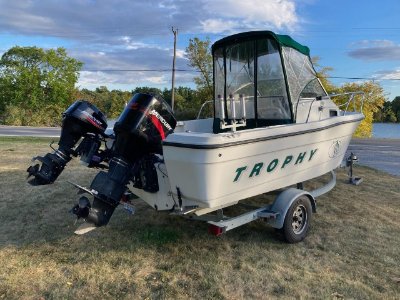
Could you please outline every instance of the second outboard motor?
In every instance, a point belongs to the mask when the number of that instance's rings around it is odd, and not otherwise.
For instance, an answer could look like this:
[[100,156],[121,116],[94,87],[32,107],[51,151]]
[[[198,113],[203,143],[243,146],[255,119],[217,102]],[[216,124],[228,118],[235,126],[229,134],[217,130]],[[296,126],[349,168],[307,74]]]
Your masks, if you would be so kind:
[[79,217],[84,217],[89,222],[93,223],[97,226],[102,226],[107,224],[114,210],[127,188],[126,186],[140,167],[142,158],[151,154],[162,154],[162,141],[168,134],[172,133],[176,125],[176,120],[170,107],[162,98],[147,94],[138,93],[134,95],[120,116],[114,127],[115,139],[112,150],[112,157],[109,163],[109,167],[108,172],[100,171],[94,179],[90,187],[93,190],[97,193],[89,210],[87,210],[85,205],[78,205],[74,207],[73,212]]
[[[63,114],[62,128],[59,143],[58,142],[59,147],[52,153],[47,153],[43,158],[42,156],[34,157],[32,161],[37,160],[42,163],[31,166],[27,169],[28,177],[33,176],[35,177],[28,182],[33,185],[42,185],[52,183],[56,180],[66,165],[71,159],[71,155],[76,155],[74,148],[78,141],[89,132],[95,136],[99,134],[104,134],[107,127],[107,120],[101,111],[94,105],[86,101],[80,100],[72,104]],[[97,141],[95,145],[97,148]]]

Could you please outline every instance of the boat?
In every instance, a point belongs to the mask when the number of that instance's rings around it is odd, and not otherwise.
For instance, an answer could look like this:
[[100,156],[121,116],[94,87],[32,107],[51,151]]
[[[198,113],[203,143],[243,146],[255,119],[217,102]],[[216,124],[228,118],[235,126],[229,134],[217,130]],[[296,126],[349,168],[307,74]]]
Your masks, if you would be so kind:
[[[362,113],[363,94],[352,92],[344,106],[338,106],[327,93],[318,77],[310,58],[310,49],[286,35],[281,35],[268,31],[253,31],[227,36],[212,45],[214,85],[213,118],[176,121],[172,110],[166,102],[155,95],[135,94],[115,124],[112,133],[106,133],[106,119],[98,109],[86,101],[77,101],[64,114],[63,129],[57,150],[37,159],[43,163],[28,168],[32,184],[45,184],[54,182],[72,156],[79,156],[90,167],[103,167],[108,171],[100,171],[88,189],[75,184],[81,192],[85,192],[93,196],[93,204],[85,197],[81,197],[72,212],[94,226],[106,225],[118,203],[129,207],[129,201],[119,200],[130,194],[140,198],[159,211],[165,210],[183,216],[208,220],[216,234],[220,234],[257,218],[267,218],[275,228],[286,228],[285,238],[290,242],[302,241],[307,233],[312,211],[316,209],[315,195],[319,194],[290,187],[333,171],[341,165],[353,134],[364,117]],[[235,219],[228,219],[221,214],[222,209],[234,205],[247,198],[280,189],[284,190],[273,204],[252,211]],[[108,148],[101,150],[100,140],[107,140]],[[335,185],[331,185],[323,191],[329,190]]]

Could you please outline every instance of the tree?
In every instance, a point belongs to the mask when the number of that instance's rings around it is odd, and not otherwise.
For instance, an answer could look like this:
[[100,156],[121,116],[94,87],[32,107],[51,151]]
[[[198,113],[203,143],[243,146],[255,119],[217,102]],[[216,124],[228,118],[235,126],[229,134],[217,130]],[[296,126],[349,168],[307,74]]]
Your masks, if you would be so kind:
[[[192,119],[196,118],[202,103],[204,102],[202,100],[205,96],[199,95],[199,91],[192,89],[188,87],[179,87],[175,89],[175,115],[178,120],[185,120]],[[165,89],[163,93],[166,100],[171,98],[171,90]]]
[[[382,88],[378,82],[371,81],[360,83],[347,83],[339,87],[334,85],[328,80],[329,76],[329,72],[334,69],[330,67],[324,67],[319,64],[320,57],[313,57],[312,60],[317,72],[317,76],[321,81],[328,94],[338,94],[350,92],[356,92],[360,91],[364,92],[364,99],[363,112],[365,119],[360,124],[355,132],[354,136],[359,137],[372,137],[372,124],[374,120],[374,114],[378,113],[384,105],[386,99]],[[335,103],[339,105],[349,101],[349,96],[340,96],[332,98]],[[361,110],[361,101],[356,100],[356,108]],[[392,116],[388,115],[389,119]]]
[[385,101],[382,107],[375,113],[374,114],[374,122],[385,122],[394,123],[398,120],[395,113],[393,112],[392,107],[392,102],[390,101]]
[[116,118],[120,115],[125,106],[132,96],[132,93],[127,91],[115,90],[109,91],[106,86],[101,86],[92,91],[87,89],[77,90],[74,97],[76,99],[83,99],[88,101],[92,103],[97,107],[105,114],[107,118],[111,119]]
[[110,118],[115,118],[119,117],[119,116],[129,101],[132,97],[132,93],[130,92],[117,90],[113,90],[111,91],[110,100],[110,104],[111,102],[109,113],[106,115]]
[[396,96],[392,101],[391,104],[391,108],[397,120],[397,122],[400,122],[400,96]]
[[65,49],[61,48],[45,50],[41,48],[33,47],[21,47],[17,46],[10,49],[1,56],[0,63],[0,121],[7,124],[26,125],[54,125],[60,121],[60,114],[71,102],[75,84],[77,82],[82,63],[75,59],[68,57]]
[[315,56],[311,58],[312,62],[317,74],[317,76],[320,80],[323,86],[328,93],[329,94],[336,93],[337,89],[337,87],[335,86],[328,80],[329,76],[329,72],[335,70],[331,67],[327,66],[323,66],[319,63],[320,59],[320,57],[319,56]]
[[145,93],[155,95],[159,95],[163,96],[163,92],[159,89],[158,88],[150,87],[144,86],[146,87],[136,87],[133,91],[132,89],[132,94],[141,93]]
[[[363,115],[364,113],[365,118],[360,124],[355,132],[355,136],[360,137],[372,137],[372,129],[373,115],[384,105],[385,101],[385,97],[383,89],[378,82],[369,81],[361,83],[348,83],[338,88],[338,92],[340,93],[355,92],[360,91],[364,92]],[[338,102],[342,103],[349,98],[343,99],[345,98],[338,97]],[[361,102],[357,100],[356,104],[356,108],[360,110]]]
[[397,119],[395,114],[394,113],[390,108],[388,111],[387,110],[384,116],[383,122],[384,120],[384,122],[393,123],[397,122],[398,119]]
[[195,77],[194,80],[200,95],[199,96],[203,97],[202,102],[213,99],[213,63],[211,51],[210,46],[211,42],[209,38],[203,41],[196,37],[196,38],[189,40],[189,44],[186,50],[186,55],[189,60],[189,65],[199,71],[200,75]]

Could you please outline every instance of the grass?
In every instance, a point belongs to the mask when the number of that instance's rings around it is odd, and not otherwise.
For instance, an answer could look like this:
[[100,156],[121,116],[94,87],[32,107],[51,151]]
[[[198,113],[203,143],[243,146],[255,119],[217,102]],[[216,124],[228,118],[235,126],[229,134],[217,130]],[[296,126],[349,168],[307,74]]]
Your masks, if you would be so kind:
[[[304,242],[292,245],[284,243],[272,228],[259,221],[240,227],[220,237],[207,235],[207,223],[188,220],[155,211],[144,203],[138,202],[136,215],[130,216],[121,209],[117,209],[109,225],[83,236],[74,235],[74,217],[67,212],[77,200],[76,191],[66,180],[88,185],[97,171],[86,169],[74,160],[52,186],[31,187],[25,182],[26,170],[32,156],[47,153],[49,139],[0,138],[0,299],[188,299],[312,298],[321,299],[398,299],[400,294],[400,178],[365,167],[356,166],[356,175],[364,177],[364,182],[358,187],[346,184],[346,173],[342,169],[338,173],[338,183],[334,190],[318,199],[317,214],[313,215],[312,229]],[[317,186],[323,178],[307,184],[308,189]],[[249,200],[253,202],[263,202],[265,195]]]

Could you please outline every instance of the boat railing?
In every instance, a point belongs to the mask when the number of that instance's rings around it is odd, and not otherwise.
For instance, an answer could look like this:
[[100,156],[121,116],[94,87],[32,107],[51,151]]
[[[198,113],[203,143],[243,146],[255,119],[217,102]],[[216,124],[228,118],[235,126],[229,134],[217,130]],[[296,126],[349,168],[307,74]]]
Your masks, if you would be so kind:
[[[336,94],[329,95],[330,98],[341,96],[347,96],[349,97],[347,101],[337,106],[343,111],[344,116],[348,112],[350,107],[352,106],[353,108],[353,112],[362,112],[364,103],[365,95],[365,93],[361,91],[356,91],[358,92],[348,92]],[[361,99],[359,101],[361,102],[359,110],[357,110],[357,99]],[[359,95],[362,97],[355,97]]]
[[204,107],[208,104],[213,103],[213,100],[208,100],[206,101],[202,104],[200,108],[196,119],[200,119],[202,111],[203,111]]
[[[347,96],[349,98],[343,103],[337,106],[343,111],[343,115],[346,115],[347,112],[349,112],[349,109],[353,108],[352,112],[362,112],[365,98],[365,93],[361,91],[355,92],[347,92],[335,94],[330,94],[329,97],[331,98],[343,96]],[[215,101],[209,100],[203,103],[200,108],[196,119],[200,119],[202,113],[207,104],[211,104]],[[243,101],[245,97],[241,97],[241,108],[242,114],[241,119],[244,120],[246,119],[245,105]],[[234,103],[236,101],[232,98],[230,98],[231,105],[231,109],[234,107]],[[222,104],[221,100],[221,109],[223,112],[224,117],[225,115],[225,110]],[[357,102],[358,98],[360,103],[358,111],[357,109]],[[312,102],[310,106],[310,110],[311,112],[312,103],[318,98],[315,98]],[[309,112],[306,123],[308,121],[310,113]],[[233,108],[233,113],[235,114],[235,110]],[[362,97],[356,97],[360,95]],[[236,119],[236,116],[233,118]],[[233,127],[235,127],[236,123]],[[224,124],[226,126],[228,126]]]

